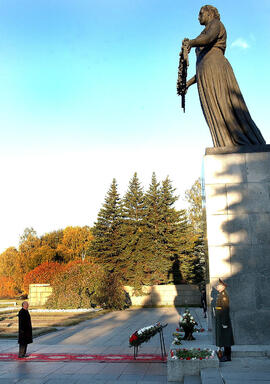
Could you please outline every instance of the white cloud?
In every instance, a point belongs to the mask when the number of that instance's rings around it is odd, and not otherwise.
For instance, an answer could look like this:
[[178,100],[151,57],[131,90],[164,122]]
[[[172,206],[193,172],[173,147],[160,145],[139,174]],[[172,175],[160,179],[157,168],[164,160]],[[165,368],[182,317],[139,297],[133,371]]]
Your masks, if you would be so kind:
[[231,45],[231,47],[238,47],[244,49],[246,49],[250,47],[246,40],[244,40],[244,39],[240,37],[241,38],[236,39]]
[[251,41],[255,43],[256,42],[256,38],[254,34],[252,33],[250,33],[250,37]]

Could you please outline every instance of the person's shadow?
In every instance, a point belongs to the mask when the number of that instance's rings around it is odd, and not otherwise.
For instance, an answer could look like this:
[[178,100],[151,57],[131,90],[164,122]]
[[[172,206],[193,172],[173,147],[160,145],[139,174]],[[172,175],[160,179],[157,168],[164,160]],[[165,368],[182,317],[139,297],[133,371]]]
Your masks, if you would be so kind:
[[181,314],[181,310],[180,306],[181,304],[180,291],[179,287],[183,282],[183,278],[180,269],[180,262],[178,256],[175,256],[171,269],[168,272],[168,276],[169,278],[172,277],[173,283],[175,285],[176,291],[176,295],[174,301],[174,305],[178,313]]

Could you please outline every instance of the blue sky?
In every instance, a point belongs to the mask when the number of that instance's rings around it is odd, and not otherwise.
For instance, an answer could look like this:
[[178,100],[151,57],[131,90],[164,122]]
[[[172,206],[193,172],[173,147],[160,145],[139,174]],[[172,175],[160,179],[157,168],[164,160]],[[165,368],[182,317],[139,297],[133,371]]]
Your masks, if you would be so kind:
[[[176,82],[179,51],[183,37],[195,38],[202,30],[197,18],[200,7],[206,3],[201,1],[149,0],[0,0],[0,132],[1,187],[0,200],[1,222],[0,252],[10,245],[17,245],[18,238],[26,226],[33,226],[39,234],[70,225],[92,225],[113,177],[117,179],[121,194],[126,191],[129,180],[136,170],[142,183],[147,188],[154,170],[160,180],[169,175],[181,197],[201,173],[204,148],[212,145],[210,135],[201,111],[196,86],[190,89],[187,96],[185,115],[180,108],[180,100],[176,95]],[[270,0],[247,0],[243,3],[229,0],[210,3],[218,8],[228,35],[226,56],[230,61],[252,116],[268,143],[270,138],[269,97],[270,74],[268,69],[270,60]],[[193,51],[190,57],[189,76],[195,74],[195,59]]]

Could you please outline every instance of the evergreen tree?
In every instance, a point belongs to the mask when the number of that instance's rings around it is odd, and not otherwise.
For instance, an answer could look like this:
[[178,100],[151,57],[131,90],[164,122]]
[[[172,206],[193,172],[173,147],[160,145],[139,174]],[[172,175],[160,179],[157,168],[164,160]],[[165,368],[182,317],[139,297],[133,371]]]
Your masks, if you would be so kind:
[[145,200],[143,191],[138,178],[137,173],[135,173],[129,184],[128,190],[123,199],[123,220],[121,228],[121,245],[122,251],[120,257],[120,265],[119,272],[123,275],[123,280],[137,288],[141,286],[144,282],[144,268],[146,248],[144,239],[145,233]]
[[147,262],[145,266],[145,270],[148,274],[149,283],[165,283],[169,281],[180,282],[181,278],[179,270],[179,256],[182,251],[182,247],[184,240],[184,233],[186,229],[185,224],[185,218],[182,217],[183,212],[175,210],[174,205],[178,198],[175,194],[175,190],[172,186],[172,184],[168,177],[161,184],[157,182],[156,175],[153,174],[151,183],[149,189],[146,194],[146,241],[148,253]]
[[178,200],[178,196],[175,196],[175,191],[169,178],[167,177],[162,183],[161,193],[162,199],[161,212],[162,210],[162,243],[164,248],[164,252],[169,260],[171,261],[171,265],[168,276],[168,280],[178,284],[186,281],[186,271],[189,266],[185,259],[193,248],[194,244],[194,237],[192,234],[191,226],[189,225],[187,215],[185,210],[176,210],[174,207],[174,203]]
[[192,270],[193,277],[192,280],[195,283],[200,283],[204,284],[208,279],[208,254],[207,245],[206,222],[206,215],[205,208],[203,202],[203,193],[200,179],[197,179],[189,190],[186,191],[185,196],[189,204],[188,215],[189,221],[193,230],[194,242],[194,247],[192,251],[193,259],[193,270],[190,266],[190,271]]
[[103,265],[107,271],[112,272],[117,270],[117,265],[119,262],[119,255],[121,251],[120,230],[122,219],[122,207],[119,195],[117,189],[117,184],[115,179],[113,179],[111,186],[105,198],[105,201],[98,215],[97,221],[94,225],[92,233],[93,233],[94,239],[91,244],[89,252],[91,257],[98,263]]
[[162,218],[161,207],[162,203],[161,196],[160,184],[157,180],[155,173],[153,173],[152,176],[151,183],[148,190],[145,195],[145,208],[146,206],[145,225],[144,242],[146,251],[144,257],[144,275],[145,283],[149,285],[158,284],[165,281],[167,277],[168,267],[169,266],[168,261],[163,252],[161,238],[161,222]]
[[175,191],[169,178],[168,177],[162,182],[161,193],[162,202],[161,207],[161,219],[160,223],[161,229],[161,240],[168,265],[169,265],[167,277],[168,281],[173,281],[176,285],[182,282],[184,278],[180,266],[180,260],[188,245],[187,236],[189,228],[185,210],[178,211],[174,207],[175,202],[178,200],[178,196],[175,196]]
[[175,191],[170,180],[168,177],[162,182],[161,187],[157,180],[155,174],[153,174],[152,181],[146,196],[146,215],[147,231],[146,235],[148,254],[146,268],[151,276],[150,283],[162,283],[173,282],[177,284],[184,282],[190,281],[190,277],[188,274],[193,267],[191,252],[193,250],[195,238],[188,220],[187,215],[185,210],[176,210],[174,206],[179,197],[175,195]]

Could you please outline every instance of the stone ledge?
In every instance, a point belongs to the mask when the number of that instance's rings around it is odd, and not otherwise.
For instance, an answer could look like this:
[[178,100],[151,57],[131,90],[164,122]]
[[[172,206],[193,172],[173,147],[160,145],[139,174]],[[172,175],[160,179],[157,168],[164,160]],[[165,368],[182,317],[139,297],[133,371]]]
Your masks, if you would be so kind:
[[[201,370],[208,368],[213,368],[217,369],[219,366],[219,361],[215,353],[214,358],[210,359],[206,359],[200,360],[199,359],[193,360],[185,360],[173,359],[169,353],[167,360],[167,378],[168,382],[173,382],[184,383],[184,376],[200,376]],[[171,349],[175,350],[181,347],[172,344]]]
[[268,144],[266,145],[256,145],[244,146],[246,145],[240,146],[236,146],[218,147],[206,148],[205,153],[207,155],[231,154],[238,153],[244,153],[265,152],[270,152],[270,145]]
[[244,358],[253,357],[270,357],[270,345],[236,345],[232,346],[232,357],[246,357]]

